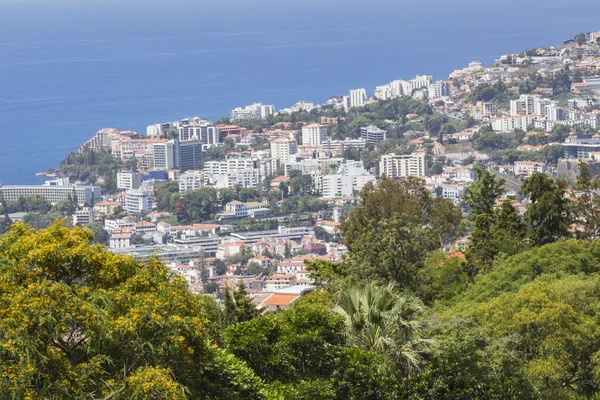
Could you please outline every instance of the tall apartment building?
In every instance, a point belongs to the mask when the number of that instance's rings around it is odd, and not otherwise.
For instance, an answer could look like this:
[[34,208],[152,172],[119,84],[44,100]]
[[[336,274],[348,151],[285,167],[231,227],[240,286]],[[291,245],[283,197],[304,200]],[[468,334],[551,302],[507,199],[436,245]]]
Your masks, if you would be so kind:
[[130,171],[118,171],[117,176],[117,188],[127,190],[132,189],[136,189],[141,186],[142,180],[142,174],[138,172]]
[[360,107],[364,106],[368,98],[367,96],[366,89],[362,88],[358,89],[352,90],[349,91],[348,102],[348,106],[349,108]]
[[440,80],[430,84],[428,88],[428,95],[429,99],[438,99],[449,96],[450,92],[449,85],[446,81]]
[[381,176],[386,176],[394,179],[407,177],[411,176],[416,177],[421,177],[425,176],[427,169],[426,154],[423,152],[416,152],[409,155],[404,155],[388,154],[382,156],[379,166],[379,172]]
[[184,172],[190,170],[197,170],[202,168],[203,160],[203,145],[204,143],[200,140],[187,140],[189,141],[179,142],[179,171]]
[[72,216],[72,221],[74,226],[86,225],[90,223],[94,222],[94,213],[92,207],[85,207],[80,210],[76,210]]
[[255,168],[255,160],[248,158],[229,158],[222,161],[209,161],[205,163],[203,171],[204,171],[205,175],[209,175],[226,174],[233,171],[251,168]]
[[535,114],[535,106],[534,102],[540,97],[526,94],[521,94],[518,100],[510,100],[510,115],[513,116],[530,115]]
[[274,114],[275,110],[275,105],[264,105],[261,103],[254,103],[243,108],[239,107],[236,108],[231,111],[231,121],[258,120],[265,119],[270,115]]
[[361,138],[364,140],[366,144],[371,144],[375,145],[382,141],[386,139],[387,135],[387,132],[373,125],[365,127],[361,127],[360,130]]
[[146,134],[149,136],[154,136],[159,135],[166,130],[171,127],[171,123],[159,123],[147,126],[146,130]]
[[97,202],[101,201],[101,188],[96,186],[66,186],[50,185],[0,186],[0,191],[5,201],[18,201],[20,197],[38,196],[43,198],[52,204],[65,200],[73,199],[81,206],[87,204],[91,205]]
[[314,146],[319,145],[326,143],[328,135],[328,129],[327,125],[313,124],[302,127],[302,145],[312,145]]
[[188,191],[197,190],[204,187],[204,176],[203,171],[196,170],[193,170],[182,173],[179,178],[179,192],[184,193]]
[[322,175],[322,186],[321,190],[323,198],[336,198],[340,197],[353,196],[360,192],[367,183],[376,183],[376,177],[364,169],[363,163],[359,161],[355,162],[350,161],[340,165],[336,174]]
[[180,142],[191,140],[198,140],[202,142],[202,144],[209,146],[219,144],[219,131],[217,126],[212,125],[207,121],[200,120],[202,121],[195,122],[180,126],[178,129],[179,137]]
[[432,82],[432,76],[421,75],[417,75],[417,76],[409,81],[411,94],[412,94],[413,91],[420,89],[429,89],[430,86]]
[[144,211],[152,211],[152,200],[151,195],[148,189],[144,187],[137,189],[133,189],[126,192],[125,202],[124,206],[124,210],[132,214],[137,214]]
[[475,117],[480,119],[483,118],[494,116],[498,114],[498,110],[497,107],[492,103],[479,101],[476,103],[475,110]]
[[179,150],[178,141],[171,140],[163,143],[155,143],[153,147],[154,159],[154,169],[156,170],[167,171],[171,169],[179,167]]
[[297,140],[290,138],[280,137],[270,142],[271,152],[271,158],[277,160],[289,161],[291,157],[297,154],[298,149]]
[[373,96],[375,99],[383,101],[388,100],[394,97],[392,93],[392,88],[391,84],[386,84],[388,85],[378,86],[376,87],[374,92],[374,96]]

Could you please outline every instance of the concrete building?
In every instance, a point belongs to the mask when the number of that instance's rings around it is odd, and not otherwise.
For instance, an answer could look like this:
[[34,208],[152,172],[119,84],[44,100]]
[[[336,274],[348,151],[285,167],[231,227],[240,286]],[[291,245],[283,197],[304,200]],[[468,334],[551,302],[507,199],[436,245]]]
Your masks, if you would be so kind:
[[178,129],[180,143],[191,140],[195,141],[199,141],[206,146],[211,146],[219,143],[219,131],[217,126],[212,125],[207,121],[200,121],[181,126]]
[[137,214],[146,211],[152,211],[152,198],[150,192],[145,188],[143,187],[139,189],[134,189],[127,191],[126,195],[125,200],[124,210],[129,213],[133,214]]
[[87,204],[91,205],[97,201],[101,201],[101,188],[96,186],[69,186],[47,185],[28,185],[20,186],[0,186],[0,190],[5,201],[18,201],[20,197],[38,196],[43,198],[52,204],[65,200],[73,199],[81,206]]
[[562,145],[565,150],[564,157],[567,159],[590,159],[590,153],[592,153],[600,151],[600,136],[594,135],[594,136],[585,138],[569,137]]
[[155,143],[153,147],[154,165],[155,170],[167,171],[174,168],[177,168],[179,164],[179,150],[178,141],[172,140],[164,143]]
[[313,124],[302,127],[302,145],[320,145],[326,143],[328,136],[328,129],[327,125]]
[[255,103],[242,108],[238,107],[231,111],[231,121],[258,120],[265,119],[270,115],[274,114],[275,110],[275,105],[264,105],[261,103]]
[[76,210],[74,214],[72,215],[73,225],[75,226],[79,225],[79,226],[88,224],[94,222],[94,216],[93,209],[90,207],[86,207],[80,210]]
[[514,175],[519,176],[530,177],[533,173],[538,172],[542,173],[546,171],[546,164],[542,162],[526,161],[515,161],[514,166]]
[[357,195],[363,188],[367,184],[376,182],[376,177],[365,170],[363,163],[359,161],[353,162],[349,161],[345,164],[340,165],[336,174],[322,175],[322,186],[321,190],[323,198],[333,198],[348,197]]
[[384,130],[380,129],[373,125],[365,127],[361,127],[360,130],[361,137],[365,142],[367,144],[371,144],[375,145],[382,141],[386,139],[388,133]]
[[146,130],[146,134],[149,136],[158,136],[171,127],[171,123],[157,123],[159,124],[155,124],[147,126]]
[[142,174],[138,172],[130,171],[119,171],[117,174],[117,188],[120,189],[126,190],[139,188],[142,182]]
[[280,137],[270,142],[271,154],[271,158],[275,160],[290,161],[291,157],[296,155],[298,150],[297,142],[295,139],[283,137]]
[[430,84],[428,90],[428,99],[440,99],[449,96],[450,92],[449,85],[446,81],[440,80]]
[[409,155],[404,155],[388,154],[381,157],[379,172],[381,176],[386,176],[394,179],[408,177],[408,176],[419,177],[425,176],[427,169],[426,154],[423,152],[416,152]]
[[348,102],[348,108],[360,107],[364,106],[368,98],[367,96],[366,89],[362,88],[358,89],[352,90],[349,91]]
[[197,170],[191,170],[183,173],[179,176],[179,192],[182,193],[193,190],[197,190],[204,187],[204,176],[203,171]]
[[179,164],[178,166],[180,171],[183,172],[190,170],[197,170],[202,168],[203,162],[203,144],[202,140],[191,140],[183,142],[179,142]]

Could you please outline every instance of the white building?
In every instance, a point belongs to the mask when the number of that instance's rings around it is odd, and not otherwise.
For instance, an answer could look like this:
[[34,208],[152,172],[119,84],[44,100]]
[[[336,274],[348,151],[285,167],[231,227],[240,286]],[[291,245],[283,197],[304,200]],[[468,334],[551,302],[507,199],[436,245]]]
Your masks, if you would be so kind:
[[233,188],[237,186],[245,188],[255,188],[260,189],[261,185],[261,177],[258,169],[254,168],[241,170],[231,171],[225,174],[221,174],[208,176],[208,181],[217,188]]
[[378,86],[376,87],[374,93],[374,99],[383,101],[388,100],[394,97],[392,93],[393,93],[393,90],[391,84],[386,84],[388,85]]
[[514,174],[517,176],[522,176],[529,177],[536,172],[542,173],[546,171],[546,164],[542,162],[526,161],[515,161],[514,166]]
[[328,135],[328,129],[327,125],[315,124],[310,124],[302,127],[302,145],[320,145],[326,143]]
[[238,107],[231,111],[231,121],[258,120],[265,119],[270,115],[274,114],[275,110],[275,105],[264,105],[261,103],[255,103],[242,108]]
[[109,239],[109,245],[110,249],[125,249],[133,247],[133,239],[134,235],[131,231],[131,233],[123,233],[112,235]]
[[429,99],[440,99],[449,96],[450,92],[449,89],[449,85],[446,81],[440,80],[430,84],[428,90],[428,95]]
[[527,132],[529,126],[534,125],[536,121],[538,116],[534,115],[525,115],[521,116],[510,116],[491,118],[491,124],[493,131],[508,132],[512,131],[516,129],[520,129]]
[[101,188],[94,186],[69,186],[47,185],[8,186],[0,186],[0,190],[5,201],[18,201],[20,197],[38,196],[43,198],[53,205],[64,200],[71,200],[76,201],[78,205],[83,206],[87,203],[91,205],[97,201],[101,201]]
[[153,145],[154,169],[156,170],[167,171],[178,167],[178,143],[172,140],[162,143],[156,143]]
[[410,94],[411,94],[415,91],[420,89],[424,89],[428,90],[430,85],[432,82],[432,76],[421,75],[417,75],[413,80],[412,78],[409,82],[410,86]]
[[125,200],[124,210],[130,213],[135,214],[140,213],[144,211],[152,211],[152,200],[150,192],[145,188],[141,188],[139,189],[134,189],[127,191],[126,195]]
[[360,130],[361,138],[364,140],[366,144],[371,144],[375,145],[382,141],[386,139],[387,135],[387,132],[373,125],[365,127],[361,127]]
[[416,177],[421,177],[425,176],[427,170],[426,155],[424,152],[416,152],[409,155],[401,155],[391,154],[383,155],[381,158],[379,166],[380,166],[379,172],[381,176],[386,176],[395,179],[411,176]]
[[149,136],[157,136],[161,134],[169,128],[171,127],[171,123],[157,123],[159,124],[155,124],[147,126],[146,130],[146,134]]
[[179,177],[179,192],[184,193],[188,191],[197,190],[204,187],[204,176],[203,171],[197,170],[192,170],[182,173]]
[[362,88],[358,89],[352,90],[349,91],[348,102],[348,106],[349,108],[360,107],[364,106],[368,98],[367,96],[366,89]]
[[201,141],[203,145],[209,146],[219,144],[219,132],[217,127],[210,124],[208,121],[202,120],[178,127],[179,139],[181,142],[191,140],[197,140]]
[[142,174],[138,172],[128,171],[119,171],[117,174],[117,188],[120,189],[126,190],[139,188],[142,182]]
[[322,198],[334,198],[354,196],[360,192],[364,187],[367,184],[376,182],[376,177],[365,170],[363,163],[359,161],[355,161],[340,165],[336,174],[322,175]]
[[302,100],[295,104],[291,107],[287,109],[282,110],[282,112],[287,113],[299,112],[302,111],[309,112],[315,108],[315,107],[314,103],[308,101]]
[[297,142],[295,139],[283,137],[280,137],[270,142],[271,154],[271,158],[275,160],[290,161],[291,157],[297,154],[298,148]]
[[94,215],[93,210],[91,207],[87,207],[80,210],[76,210],[74,214],[72,215],[73,223],[74,226],[79,225],[85,225],[94,222]]

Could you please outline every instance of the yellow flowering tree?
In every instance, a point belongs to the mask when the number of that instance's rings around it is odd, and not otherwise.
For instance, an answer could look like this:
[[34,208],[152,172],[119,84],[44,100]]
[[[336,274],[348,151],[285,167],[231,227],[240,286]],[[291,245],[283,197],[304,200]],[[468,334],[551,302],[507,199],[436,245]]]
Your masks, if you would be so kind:
[[260,398],[260,380],[240,361],[231,355],[210,346],[205,330],[209,322],[203,317],[202,306],[197,297],[189,292],[184,280],[173,275],[157,260],[141,262],[126,256],[115,255],[98,245],[92,245],[92,232],[82,228],[69,229],[58,221],[46,229],[37,231],[22,224],[15,224],[0,240],[0,398],[63,399],[182,398]]

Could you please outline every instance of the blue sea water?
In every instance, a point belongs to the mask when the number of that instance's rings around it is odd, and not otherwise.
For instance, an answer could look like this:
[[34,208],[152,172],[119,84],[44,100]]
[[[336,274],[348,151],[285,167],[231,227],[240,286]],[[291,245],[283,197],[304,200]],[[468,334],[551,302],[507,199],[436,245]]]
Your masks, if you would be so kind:
[[39,182],[34,173],[58,166],[66,154],[103,127],[145,131],[145,125],[195,115],[209,119],[217,119],[235,107],[258,101],[285,108],[302,99],[319,102],[353,88],[364,87],[370,92],[378,85],[396,79],[408,79],[419,73],[440,78],[476,59],[488,64],[502,54],[534,47],[557,44],[581,31],[600,30],[600,0],[501,0],[495,1],[449,0],[320,0],[291,1],[287,0],[85,0],[0,0],[0,180],[7,184],[30,184]]

